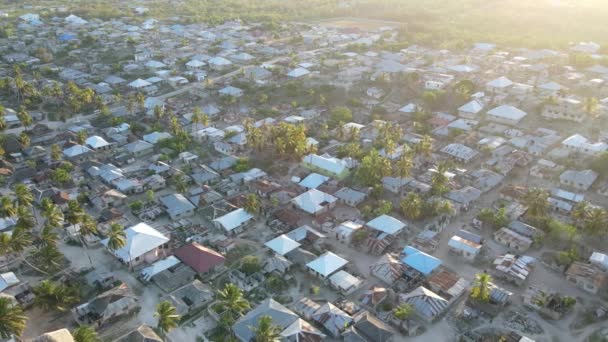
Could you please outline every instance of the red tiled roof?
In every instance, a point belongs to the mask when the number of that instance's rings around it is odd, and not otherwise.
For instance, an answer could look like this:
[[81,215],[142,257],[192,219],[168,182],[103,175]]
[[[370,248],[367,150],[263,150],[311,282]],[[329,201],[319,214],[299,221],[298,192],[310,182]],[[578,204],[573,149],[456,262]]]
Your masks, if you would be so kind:
[[187,265],[194,269],[197,273],[205,273],[224,262],[224,256],[213,250],[194,242],[183,246],[174,251],[174,255]]

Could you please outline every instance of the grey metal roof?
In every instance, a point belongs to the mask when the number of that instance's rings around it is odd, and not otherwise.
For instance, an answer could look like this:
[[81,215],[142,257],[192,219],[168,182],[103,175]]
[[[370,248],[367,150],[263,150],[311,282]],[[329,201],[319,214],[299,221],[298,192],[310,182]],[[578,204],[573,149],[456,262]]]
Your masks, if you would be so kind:
[[233,331],[239,340],[245,342],[249,342],[254,336],[254,334],[250,327],[256,327],[260,317],[265,316],[269,316],[272,318],[273,324],[278,325],[282,330],[288,327],[299,318],[296,314],[271,298],[264,301],[236,322],[233,326]]

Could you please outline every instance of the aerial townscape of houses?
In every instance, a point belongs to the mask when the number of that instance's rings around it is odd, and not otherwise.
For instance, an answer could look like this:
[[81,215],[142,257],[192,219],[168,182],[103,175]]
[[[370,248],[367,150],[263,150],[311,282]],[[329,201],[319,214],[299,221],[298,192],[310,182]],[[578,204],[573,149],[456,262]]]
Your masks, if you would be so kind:
[[[278,32],[261,23],[230,21],[214,26],[138,17],[148,9],[138,6],[130,17],[119,19],[84,18],[58,10],[42,17],[35,11],[12,18],[15,30],[0,40],[0,91],[2,142],[0,169],[0,314],[22,312],[28,319],[25,327],[7,329],[1,319],[0,341],[82,341],[85,333],[110,341],[365,341],[586,341],[608,323],[608,228],[608,100],[608,67],[602,66],[599,44],[573,43],[570,51],[535,50],[478,43],[456,52],[413,45],[397,49],[386,45],[402,34],[395,25],[369,25],[365,29],[328,24],[283,24]],[[587,54],[598,63],[583,67],[573,63],[572,54]]]

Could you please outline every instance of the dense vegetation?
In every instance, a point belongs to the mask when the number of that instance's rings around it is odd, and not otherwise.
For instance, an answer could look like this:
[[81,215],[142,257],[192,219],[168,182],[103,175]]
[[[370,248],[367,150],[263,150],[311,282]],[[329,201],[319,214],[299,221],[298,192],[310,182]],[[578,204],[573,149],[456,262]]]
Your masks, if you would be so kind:
[[[291,19],[301,20],[337,17],[353,17],[396,21],[406,31],[409,43],[432,45],[452,48],[466,46],[473,41],[490,41],[507,46],[522,46],[552,48],[563,48],[570,42],[591,40],[607,45],[608,29],[604,22],[608,15],[608,4],[602,0],[462,0],[455,1],[435,0],[361,0],[357,2],[345,2],[338,0],[307,0],[305,5],[298,1],[266,0],[191,0],[177,1],[155,0],[144,3],[151,10],[140,18],[151,17],[165,19],[178,15],[187,22],[202,22],[214,25],[232,19],[242,19],[246,21],[263,21],[271,28],[277,28],[280,21]],[[67,7],[70,12],[85,17],[112,18],[124,16],[127,2],[120,0],[102,0],[98,1],[78,0],[59,0],[51,1],[27,0],[23,4],[43,5],[48,8],[55,4]],[[21,8],[21,12],[32,10]],[[49,17],[55,14],[47,13]]]

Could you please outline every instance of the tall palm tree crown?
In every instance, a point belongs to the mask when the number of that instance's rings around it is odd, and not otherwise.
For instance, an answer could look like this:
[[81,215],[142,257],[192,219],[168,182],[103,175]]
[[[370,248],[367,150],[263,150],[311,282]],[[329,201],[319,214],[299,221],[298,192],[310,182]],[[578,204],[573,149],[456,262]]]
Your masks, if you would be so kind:
[[102,341],[95,330],[95,329],[89,326],[79,326],[79,327],[75,329],[72,333],[75,342],[100,342]]
[[126,233],[121,225],[117,224],[112,224],[110,231],[108,235],[108,241],[107,246],[110,250],[115,251],[125,246],[127,241],[126,240]]
[[492,278],[490,275],[484,272],[485,273],[480,273],[476,274],[473,287],[471,293],[472,298],[481,302],[489,302],[490,297]]
[[241,289],[234,284],[230,283],[224,287],[224,289],[218,292],[218,300],[220,307],[224,312],[227,315],[235,319],[240,316],[246,311],[250,308],[250,304],[244,297]]
[[13,335],[17,336],[21,336],[26,327],[27,317],[23,313],[21,307],[12,303],[11,299],[4,297],[0,297],[0,338],[5,339],[10,339]]
[[155,315],[158,319],[157,328],[164,334],[168,332],[174,328],[179,324],[180,317],[177,313],[176,308],[172,306],[170,302],[166,301],[161,301],[157,306]]
[[257,326],[251,328],[254,334],[253,342],[274,342],[279,341],[281,331],[282,331],[281,327],[273,323],[272,316],[265,315],[260,317],[258,321]]

